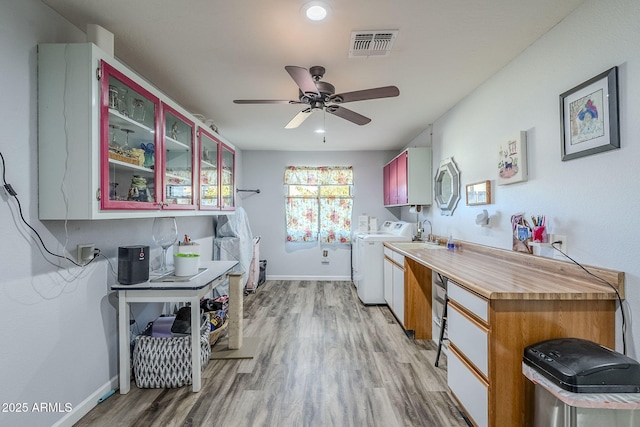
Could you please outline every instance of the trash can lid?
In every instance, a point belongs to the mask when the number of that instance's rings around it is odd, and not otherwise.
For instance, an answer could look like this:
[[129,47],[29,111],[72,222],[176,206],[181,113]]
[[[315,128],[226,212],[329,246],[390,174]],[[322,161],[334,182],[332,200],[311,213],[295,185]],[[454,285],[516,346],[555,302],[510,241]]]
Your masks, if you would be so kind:
[[523,362],[531,367],[564,389],[576,393],[640,393],[640,363],[624,355],[587,340],[576,338],[559,338],[545,341],[529,346],[524,351]]

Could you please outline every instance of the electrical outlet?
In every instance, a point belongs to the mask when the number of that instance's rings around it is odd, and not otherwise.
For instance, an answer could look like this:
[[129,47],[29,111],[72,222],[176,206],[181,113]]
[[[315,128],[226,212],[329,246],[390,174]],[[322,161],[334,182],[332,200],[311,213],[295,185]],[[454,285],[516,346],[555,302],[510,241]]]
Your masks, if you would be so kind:
[[329,264],[329,259],[328,254],[329,256],[328,250],[324,249],[322,252],[322,259],[321,263],[324,264]]
[[94,258],[95,246],[94,244],[78,244],[77,247],[77,261],[80,265],[88,262]]
[[[561,242],[553,245],[554,247],[567,254],[568,254],[567,241],[567,237],[564,235],[555,234],[551,234],[550,239],[550,243],[559,242]],[[564,259],[563,255],[556,251],[555,250],[554,257]]]

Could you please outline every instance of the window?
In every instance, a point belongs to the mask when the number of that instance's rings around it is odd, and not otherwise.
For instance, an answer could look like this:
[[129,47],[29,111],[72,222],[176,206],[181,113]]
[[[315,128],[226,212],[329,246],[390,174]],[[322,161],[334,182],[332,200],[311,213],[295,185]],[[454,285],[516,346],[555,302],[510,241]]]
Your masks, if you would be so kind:
[[285,172],[284,182],[285,186],[286,240],[290,242],[315,242],[337,244],[351,242],[351,222],[353,199],[352,193],[353,179],[352,167],[311,167],[289,166]]

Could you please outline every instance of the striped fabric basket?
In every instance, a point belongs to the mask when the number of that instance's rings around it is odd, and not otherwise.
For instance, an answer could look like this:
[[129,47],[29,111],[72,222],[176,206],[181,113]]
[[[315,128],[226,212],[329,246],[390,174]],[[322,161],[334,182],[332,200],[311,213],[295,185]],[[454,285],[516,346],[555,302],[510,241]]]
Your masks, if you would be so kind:
[[[191,336],[163,338],[139,335],[135,339],[135,343],[133,355],[133,366],[136,385],[140,388],[175,388],[192,384]],[[203,324],[200,331],[201,365],[203,371],[208,363],[211,349],[209,340],[210,326],[208,318]]]

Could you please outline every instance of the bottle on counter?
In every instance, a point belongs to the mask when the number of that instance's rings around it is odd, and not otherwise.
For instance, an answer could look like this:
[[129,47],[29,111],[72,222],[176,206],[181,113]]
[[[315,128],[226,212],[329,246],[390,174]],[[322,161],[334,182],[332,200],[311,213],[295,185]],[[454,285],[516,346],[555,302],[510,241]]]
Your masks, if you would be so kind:
[[450,234],[447,241],[447,249],[451,251],[454,251],[455,249],[455,245],[451,234]]

